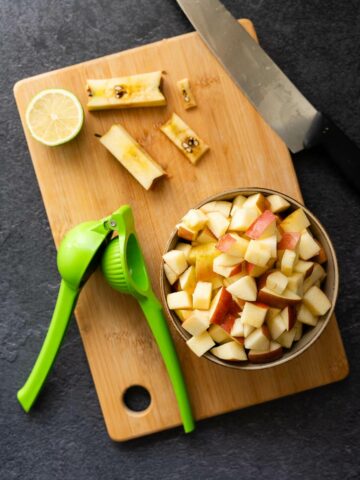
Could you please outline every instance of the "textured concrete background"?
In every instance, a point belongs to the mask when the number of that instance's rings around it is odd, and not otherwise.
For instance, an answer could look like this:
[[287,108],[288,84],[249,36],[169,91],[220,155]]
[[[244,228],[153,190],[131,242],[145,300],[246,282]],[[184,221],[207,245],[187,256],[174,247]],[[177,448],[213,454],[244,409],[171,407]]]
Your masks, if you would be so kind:
[[[120,1],[116,0],[0,0],[0,156],[1,160],[0,285],[0,479],[139,479],[246,478],[283,479],[354,479],[360,476],[359,458],[360,310],[360,198],[339,176],[324,156],[316,153],[303,154],[296,159],[296,167],[306,203],[319,217],[332,237],[339,257],[341,272],[341,291],[336,310],[350,363],[351,376],[343,382],[199,423],[195,435],[184,437],[180,428],[123,444],[112,443],[107,436],[76,325],[72,323],[50,379],[31,415],[25,415],[17,404],[15,393],[27,376],[38,352],[51,316],[59,281],[55,263],[55,249],[13,98],[12,85],[21,78],[193,30],[173,0]],[[359,79],[360,5],[356,0],[339,1],[275,0],[224,1],[235,16],[251,18],[255,23],[261,43],[318,108],[326,111],[360,145]]]

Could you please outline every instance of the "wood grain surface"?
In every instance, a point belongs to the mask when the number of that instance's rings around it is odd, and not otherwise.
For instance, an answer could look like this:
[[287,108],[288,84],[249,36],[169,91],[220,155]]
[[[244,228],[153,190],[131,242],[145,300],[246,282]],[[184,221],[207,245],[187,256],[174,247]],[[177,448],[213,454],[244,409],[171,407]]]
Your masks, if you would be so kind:
[[[206,197],[231,188],[256,186],[274,188],[301,200],[301,194],[289,153],[285,145],[264,122],[195,33],[177,37],[23,80],[16,84],[14,91],[23,125],[26,107],[32,96],[42,89],[57,87],[69,89],[79,97],[86,111],[87,98],[84,86],[87,78],[104,78],[160,70],[164,71],[164,92],[169,104],[165,107],[85,113],[85,125],[79,136],[69,144],[55,148],[45,147],[33,140],[24,125],[25,133],[55,242],[57,247],[66,231],[80,222],[105,216],[126,202],[132,205],[139,237],[155,289],[159,294],[159,272],[162,251],[175,224],[188,209]],[[109,435],[113,440],[122,441],[179,425],[180,419],[174,395],[163,364],[147,325],[135,300],[111,290],[98,270],[83,289],[75,314]],[[320,339],[304,354],[285,365],[257,372],[237,371],[213,364],[192,354],[177,333],[173,333],[188,385],[196,418],[202,419],[340,380],[348,374],[348,365],[335,317]],[[167,171],[168,177],[157,182],[151,191],[146,192],[103,147],[94,134],[105,133],[113,123],[121,123]],[[167,120],[173,111],[179,114],[211,148],[196,166],[192,165],[160,131],[159,126]],[[148,409],[140,414],[129,411],[123,403],[123,393],[131,385],[142,385],[149,390],[152,400]],[[185,111],[175,81],[189,77],[198,104],[197,108]],[[243,19],[242,24],[255,36],[251,22]]]

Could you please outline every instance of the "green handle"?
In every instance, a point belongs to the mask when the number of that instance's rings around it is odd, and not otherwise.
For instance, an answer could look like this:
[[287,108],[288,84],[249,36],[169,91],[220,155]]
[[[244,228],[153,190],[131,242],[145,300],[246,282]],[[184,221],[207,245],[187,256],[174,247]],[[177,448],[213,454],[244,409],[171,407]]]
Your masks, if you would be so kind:
[[184,378],[181,369],[180,364],[170,332],[160,303],[154,295],[147,298],[139,300],[142,309],[158,346],[168,372],[177,400],[185,432],[188,433],[194,430],[195,426],[188,395]]
[[29,412],[43,386],[55,360],[67,329],[69,322],[79,291],[72,288],[62,279],[54,312],[47,334],[42,347],[35,364],[24,386],[18,391],[17,396],[18,400],[25,411]]

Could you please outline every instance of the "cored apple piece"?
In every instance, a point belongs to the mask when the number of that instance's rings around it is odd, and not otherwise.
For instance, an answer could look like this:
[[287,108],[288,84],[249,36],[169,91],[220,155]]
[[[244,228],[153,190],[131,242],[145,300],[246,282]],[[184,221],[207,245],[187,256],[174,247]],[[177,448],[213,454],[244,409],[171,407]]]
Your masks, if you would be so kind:
[[186,110],[195,107],[197,104],[194,96],[192,91],[190,87],[190,83],[188,78],[185,78],[178,81],[177,82],[177,87],[181,95],[183,105]]
[[270,207],[270,205],[267,199],[260,193],[259,193],[248,196],[244,203],[243,202],[242,208],[255,208],[258,210],[259,214]]
[[283,318],[280,314],[276,315],[276,316],[266,320],[267,325],[269,329],[272,339],[276,340],[286,329],[285,323]]
[[296,331],[295,327],[292,328],[292,329],[288,331],[284,331],[276,340],[279,344],[288,349],[290,349],[293,343],[295,337]]
[[244,258],[248,245],[249,245],[249,241],[241,237],[235,233],[228,233],[221,237],[217,243],[216,248],[222,252],[236,257]]
[[299,208],[286,217],[280,224],[280,227],[286,232],[301,232],[309,226],[311,225],[303,210]]
[[285,210],[290,207],[290,203],[280,196],[278,195],[274,194],[266,197],[270,205],[270,210],[274,213],[279,213]]
[[280,242],[278,244],[278,249],[281,250],[296,250],[299,244],[300,239],[301,235],[299,232],[284,232],[282,235]]
[[245,262],[245,270],[247,274],[254,278],[259,277],[265,273],[269,268],[271,268],[274,262],[271,259],[267,264],[266,266],[262,267],[260,267],[254,264],[249,262]]
[[244,338],[247,338],[255,329],[256,328],[246,323],[242,324],[244,325]]
[[281,294],[286,288],[288,284],[288,279],[285,275],[278,271],[277,271],[270,273],[266,278],[266,287],[275,292],[276,293]]
[[258,217],[259,213],[258,209],[254,208],[244,208],[242,207],[237,209],[231,219],[231,221],[229,226],[229,230],[234,231],[240,231],[245,232],[256,219]]
[[305,230],[301,235],[299,246],[299,255],[301,259],[306,260],[307,260],[313,257],[318,254],[319,254],[320,250],[320,246],[319,245],[308,231],[309,230]]
[[163,257],[164,262],[178,275],[180,275],[186,270],[188,265],[187,262],[184,252],[183,252],[179,250],[172,250],[164,254]]
[[218,346],[211,349],[211,353],[215,356],[223,360],[232,361],[247,361],[247,356],[243,346],[235,341],[231,341]]
[[269,320],[270,320],[281,313],[281,309],[277,308],[269,307],[267,312],[266,321]]
[[246,302],[243,309],[241,316],[242,322],[251,326],[258,328],[262,326],[264,322],[268,308],[267,305],[256,303],[258,304]]
[[219,289],[219,290],[211,302],[210,313],[210,323],[214,323],[219,324],[221,323],[228,312],[231,306],[232,302],[232,297],[230,293],[223,287]]
[[195,288],[196,284],[196,279],[195,270],[194,266],[190,265],[180,276],[179,279],[179,283],[181,290],[187,291],[192,294]]
[[294,306],[286,306],[281,312],[281,316],[284,322],[285,328],[287,331],[291,330],[294,326],[296,322],[296,311]]
[[172,270],[170,266],[165,263],[164,266],[164,272],[167,279],[171,286],[172,285],[178,280],[179,276]]
[[248,301],[255,301],[257,297],[257,287],[254,278],[247,276],[243,276],[238,280],[227,287],[227,291],[233,295],[243,300]]
[[250,350],[248,354],[248,360],[252,363],[265,363],[276,360],[282,357],[283,353],[283,349],[281,345],[277,342],[271,341],[269,350],[262,351],[260,350]]
[[188,159],[192,164],[196,164],[199,159],[209,150],[209,146],[180,118],[177,114],[173,113],[170,119],[165,124],[160,127],[160,129]]
[[245,338],[245,342],[244,344],[246,349],[267,351],[270,347],[270,334],[267,326],[263,325],[263,326],[254,330],[249,336]]
[[312,286],[317,282],[320,281],[320,282],[325,278],[326,274],[326,273],[322,266],[316,263],[315,263],[311,274],[304,282],[303,288],[304,292],[307,292],[310,288]]
[[218,212],[210,212],[207,214],[208,220],[208,227],[215,236],[216,238],[220,238],[223,234],[224,235],[228,228],[230,223],[230,221],[220,213]]
[[230,215],[233,216],[238,208],[241,208],[245,201],[246,201],[246,197],[240,194],[241,195],[236,196],[233,201],[231,210]]
[[179,292],[174,292],[167,295],[167,301],[169,309],[175,310],[180,309],[188,309],[192,308],[192,298],[189,292],[183,291],[177,291]]
[[324,247],[317,241],[318,244],[320,249],[318,254],[312,259],[313,261],[318,263],[321,264],[325,263],[327,260],[327,256]]
[[197,236],[198,232],[189,228],[188,226],[183,223],[180,223],[176,225],[178,237],[182,238],[189,241],[195,241]]
[[166,100],[160,89],[162,76],[161,70],[156,72],[106,79],[87,80],[86,90],[89,96],[87,106],[88,110],[115,109],[119,108],[140,107],[152,107],[166,105]]
[[176,309],[175,308],[175,312],[177,316],[178,316],[181,321],[182,322],[183,322],[191,315],[193,311],[192,310]]
[[217,265],[227,267],[233,267],[238,264],[243,262],[241,258],[233,256],[226,253],[220,253],[220,255],[215,258],[214,261],[214,266]]
[[244,337],[244,325],[242,322],[241,317],[237,317],[235,320],[230,333],[232,337]]
[[209,282],[205,282],[199,281],[196,285],[195,289],[193,293],[193,308],[201,310],[208,310],[210,306],[212,289],[212,284]]
[[263,247],[269,251],[271,259],[275,259],[278,257],[277,248],[277,239],[276,235],[273,235],[266,238],[258,239],[257,242],[261,247]]
[[227,201],[213,201],[207,203],[200,207],[201,210],[205,213],[216,212],[221,213],[225,218],[229,217],[231,208],[232,207],[232,203]]
[[297,295],[291,291],[287,289],[281,294],[278,294],[267,288],[264,287],[259,290],[258,295],[258,301],[272,307],[283,309],[288,305],[295,305],[301,302],[301,297]]
[[264,210],[262,214],[255,220],[245,232],[248,237],[255,240],[268,237],[274,235],[276,230],[276,218],[274,214],[269,210]]
[[221,344],[231,341],[231,336],[222,328],[218,325],[216,324],[211,324],[208,330],[209,333],[213,340],[218,343]]
[[294,273],[288,277],[288,283],[287,288],[295,293],[301,297],[303,296],[304,275],[301,273]]
[[320,316],[325,314],[331,307],[331,303],[325,294],[320,288],[316,286],[312,286],[305,294],[303,298],[304,303],[308,308],[314,315],[318,315]]
[[205,244],[213,242],[217,242],[217,238],[214,235],[209,229],[210,228],[205,227],[199,234],[196,239],[197,244]]
[[209,326],[209,313],[205,311],[198,310],[194,310],[190,316],[183,322],[182,327],[193,336],[197,336],[206,331]]
[[241,272],[234,275],[229,276],[231,277],[225,278],[223,280],[223,284],[226,288],[227,287],[234,283],[241,278],[245,276],[245,274],[243,270]]
[[314,268],[314,262],[299,260],[294,266],[294,272],[303,274],[305,279],[310,276]]
[[199,357],[200,357],[209,350],[216,345],[214,341],[207,331],[204,331],[204,332],[197,336],[192,337],[186,342],[189,348]]
[[230,334],[234,324],[238,316],[238,314],[235,314],[228,311],[227,313],[221,322],[221,323],[218,324],[221,328],[229,334]]
[[150,189],[155,179],[156,179],[165,175],[165,171],[151,157],[130,135],[121,125],[113,125],[108,132],[101,136],[100,141],[122,165],[146,190]]
[[304,303],[301,303],[299,307],[297,309],[297,321],[305,324],[311,326],[316,326],[318,319],[315,315],[313,315],[311,311],[308,309]]
[[217,275],[213,277],[211,281],[213,290],[213,295],[217,292],[214,292],[223,286],[223,280],[221,276],[216,274]]
[[270,260],[271,254],[270,250],[256,240],[250,240],[245,256],[245,260],[250,263],[254,264],[260,267],[265,267],[269,260]]
[[200,230],[205,226],[208,220],[207,216],[199,209],[190,209],[182,219],[182,223],[184,223],[190,230],[198,232]]
[[297,259],[297,256],[294,250],[285,250],[282,256],[281,263],[281,272],[286,275],[288,276],[292,274],[293,269]]

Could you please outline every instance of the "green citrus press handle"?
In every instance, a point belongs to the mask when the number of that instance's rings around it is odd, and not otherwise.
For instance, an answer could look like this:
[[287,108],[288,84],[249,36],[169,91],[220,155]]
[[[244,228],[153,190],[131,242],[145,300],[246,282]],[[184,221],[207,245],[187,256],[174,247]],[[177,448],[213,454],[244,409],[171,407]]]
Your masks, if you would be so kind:
[[25,411],[29,412],[42,388],[53,365],[66,332],[79,291],[72,288],[62,279],[60,286],[58,297],[52,319],[42,347],[35,364],[24,386],[18,391],[17,396],[18,400]]
[[189,399],[184,378],[181,369],[179,361],[171,335],[165,318],[161,304],[153,294],[146,298],[139,301],[141,307],[144,313],[153,335],[156,341],[168,372],[177,400],[185,433],[188,433],[194,430],[195,426]]

